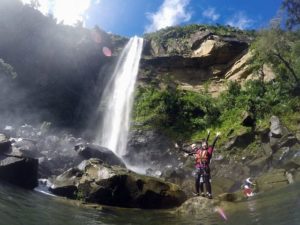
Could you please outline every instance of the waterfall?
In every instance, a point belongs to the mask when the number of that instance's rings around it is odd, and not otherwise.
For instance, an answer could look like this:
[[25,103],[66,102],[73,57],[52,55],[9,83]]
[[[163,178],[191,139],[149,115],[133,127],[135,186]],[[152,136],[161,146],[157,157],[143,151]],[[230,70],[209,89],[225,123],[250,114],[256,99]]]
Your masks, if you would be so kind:
[[130,123],[130,117],[133,100],[134,89],[139,67],[139,64],[142,52],[143,44],[143,39],[135,36],[136,37],[131,38],[123,50],[118,60],[117,64],[113,73],[104,90],[101,101],[99,105],[98,111],[103,113],[100,124],[96,132],[96,138],[94,142],[111,150],[117,155],[122,158],[126,154],[127,140]]

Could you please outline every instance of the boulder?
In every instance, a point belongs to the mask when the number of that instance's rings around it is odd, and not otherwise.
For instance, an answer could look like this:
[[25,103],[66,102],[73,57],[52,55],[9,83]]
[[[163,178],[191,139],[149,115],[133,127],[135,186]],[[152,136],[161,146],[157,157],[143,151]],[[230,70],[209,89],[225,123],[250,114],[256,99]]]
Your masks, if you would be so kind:
[[13,146],[12,151],[10,154],[27,157],[36,158],[41,155],[38,151],[36,144],[36,141],[28,139],[17,138],[19,139],[14,139],[14,143],[11,145]]
[[199,31],[195,33],[192,35],[191,35],[190,39],[191,45],[191,49],[194,50],[198,49],[203,41],[208,37],[213,34],[210,32],[212,31],[206,30],[202,31]]
[[282,128],[279,118],[276,116],[272,116],[270,119],[270,136],[272,137],[279,138],[281,137],[283,133],[282,132]]
[[224,149],[227,150],[231,150],[233,148],[245,148],[255,140],[255,134],[252,132],[247,132],[247,131],[235,136],[230,138],[228,142],[226,144],[225,142]]
[[289,183],[289,182],[286,176],[286,171],[283,169],[274,169],[256,178],[258,191],[261,192],[267,191],[275,188],[279,188],[287,186]]
[[32,189],[36,187],[38,183],[38,160],[31,158],[20,157],[12,156],[7,156],[1,155],[0,158],[0,179],[4,180],[8,182],[27,189]]
[[239,55],[246,49],[248,48],[248,43],[232,38],[233,39],[229,39],[221,38],[214,36],[210,38],[212,39],[205,40],[205,41],[201,43],[200,47],[194,51],[192,57],[203,58],[208,58],[213,59],[215,65],[216,64],[223,64],[228,63],[230,64],[232,60],[233,60]]
[[234,193],[223,193],[217,196],[217,197],[220,201],[233,202],[238,201],[243,199],[243,193],[242,195],[241,191],[238,191]]
[[230,212],[231,213],[236,210],[235,203],[230,202],[226,201],[222,201],[214,199],[209,199],[201,197],[194,197],[189,199],[185,202],[178,208],[175,211],[175,213],[180,215],[187,216],[191,216],[195,217],[195,216],[201,220],[201,218],[207,218],[207,216],[216,213],[216,212],[222,215],[223,218],[226,219],[226,214]]
[[263,156],[258,158],[257,158],[248,163],[247,165],[249,168],[251,172],[251,174],[257,174],[271,167],[271,160],[273,159],[267,156]]
[[84,160],[77,168],[69,170],[52,180],[53,185],[51,186],[50,191],[60,195],[83,200],[87,202],[94,203],[116,206],[127,207],[150,208],[171,208],[179,205],[187,199],[183,191],[175,184],[165,182],[161,179],[139,175],[119,166],[112,166],[110,167],[104,164],[98,159]]
[[11,143],[9,139],[5,136],[7,135],[1,134],[0,135],[0,153],[5,153],[9,151],[11,147]]
[[193,197],[184,202],[176,211],[176,213],[180,214],[191,215],[201,215],[205,216],[208,214],[212,214],[215,212],[215,208],[219,203],[219,201],[218,200],[210,199],[202,197]]
[[125,165],[121,159],[117,156],[110,150],[104,147],[98,145],[92,144],[79,144],[74,147],[74,148],[77,153],[85,159],[96,158],[97,158],[110,165],[116,165],[125,166]]
[[77,168],[72,168],[66,171],[62,174],[56,177],[54,183],[50,186],[49,190],[53,193],[60,196],[64,196],[70,198],[75,198],[77,193],[77,178],[79,178],[83,175],[81,170],[80,170]]

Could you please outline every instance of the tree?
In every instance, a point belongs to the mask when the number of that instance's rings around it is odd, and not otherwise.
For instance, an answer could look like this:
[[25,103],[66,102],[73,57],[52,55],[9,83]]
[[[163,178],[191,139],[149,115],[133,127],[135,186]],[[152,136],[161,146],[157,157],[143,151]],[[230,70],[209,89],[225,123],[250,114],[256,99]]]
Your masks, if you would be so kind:
[[291,29],[300,25],[300,0],[284,0],[282,4],[282,6],[285,10],[286,9],[288,16],[286,23],[287,27],[291,30]]
[[260,31],[259,35],[252,47],[253,47],[255,53],[255,57],[257,61],[259,61],[262,65],[265,63],[269,63],[273,65],[278,68],[281,66],[286,69],[288,73],[293,77],[296,82],[300,81],[299,80],[293,67],[293,60],[290,53],[291,53],[293,44],[292,37],[293,35],[284,31],[280,29],[276,29],[272,29],[264,30]]

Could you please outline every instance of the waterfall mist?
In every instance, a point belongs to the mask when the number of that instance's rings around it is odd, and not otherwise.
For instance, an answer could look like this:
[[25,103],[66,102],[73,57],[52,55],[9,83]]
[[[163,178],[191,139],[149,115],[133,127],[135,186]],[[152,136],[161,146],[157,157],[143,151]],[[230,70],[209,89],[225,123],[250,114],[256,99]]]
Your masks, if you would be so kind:
[[98,108],[98,112],[101,117],[99,126],[97,128],[95,141],[96,143],[113,151],[117,155],[122,158],[126,154],[127,140],[130,122],[130,117],[133,100],[134,89],[143,47],[143,39],[135,36],[136,37],[131,38],[119,57],[116,67],[103,92],[101,100]]

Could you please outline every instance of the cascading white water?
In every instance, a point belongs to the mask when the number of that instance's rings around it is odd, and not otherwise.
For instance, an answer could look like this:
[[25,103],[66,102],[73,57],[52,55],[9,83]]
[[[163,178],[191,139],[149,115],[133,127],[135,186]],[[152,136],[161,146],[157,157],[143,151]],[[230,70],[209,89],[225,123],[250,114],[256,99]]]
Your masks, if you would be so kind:
[[130,117],[133,100],[133,95],[143,46],[143,39],[135,36],[136,37],[131,38],[123,50],[119,58],[113,74],[107,84],[103,93],[101,101],[99,105],[99,111],[104,108],[104,112],[102,116],[101,123],[98,128],[95,141],[96,143],[108,148],[122,158],[126,153],[127,140],[130,122]]

